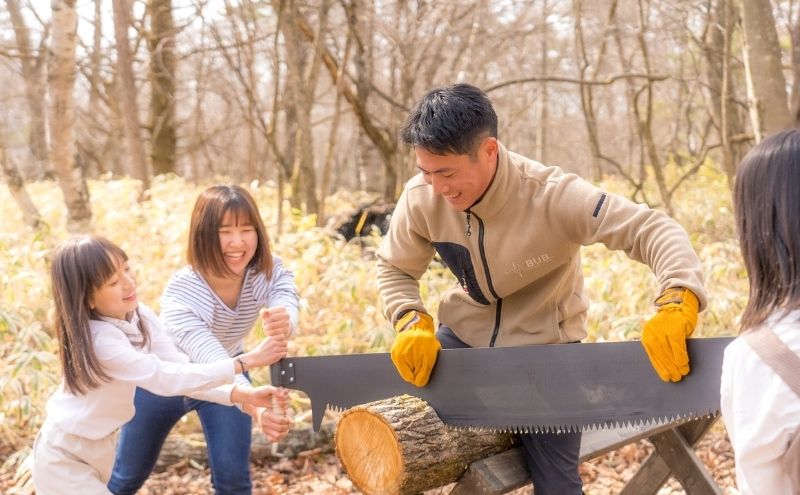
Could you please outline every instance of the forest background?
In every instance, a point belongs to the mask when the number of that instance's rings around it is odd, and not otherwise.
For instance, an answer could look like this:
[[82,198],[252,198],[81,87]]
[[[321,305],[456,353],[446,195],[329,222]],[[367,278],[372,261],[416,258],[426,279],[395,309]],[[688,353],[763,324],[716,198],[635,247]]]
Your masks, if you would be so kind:
[[[465,80],[488,91],[500,117],[500,139],[509,149],[580,174],[610,190],[668,212],[686,227],[705,267],[710,306],[702,315],[697,335],[734,335],[748,291],[732,221],[730,183],[743,153],[766,135],[797,123],[800,104],[800,6],[793,0],[559,0],[416,0],[4,0],[0,5],[0,161],[4,186],[0,191],[0,463],[13,491],[30,491],[24,468],[32,438],[43,420],[45,401],[58,382],[56,346],[49,317],[52,306],[47,277],[48,250],[71,232],[96,232],[126,248],[138,273],[141,298],[155,308],[168,276],[183,264],[189,213],[197,193],[210,183],[244,183],[256,195],[277,252],[294,271],[302,300],[301,329],[289,350],[294,355],[386,351],[394,334],[379,312],[372,255],[379,233],[348,243],[332,227],[364,205],[393,202],[415,168],[412,151],[399,141],[398,131],[412,103],[433,87]],[[591,299],[589,341],[638,339],[642,321],[651,314],[656,285],[647,269],[599,246],[583,250],[587,290]],[[435,262],[425,276],[424,297],[434,312],[438,294],[455,283],[443,267]],[[295,398],[298,428],[307,424],[306,403]]]

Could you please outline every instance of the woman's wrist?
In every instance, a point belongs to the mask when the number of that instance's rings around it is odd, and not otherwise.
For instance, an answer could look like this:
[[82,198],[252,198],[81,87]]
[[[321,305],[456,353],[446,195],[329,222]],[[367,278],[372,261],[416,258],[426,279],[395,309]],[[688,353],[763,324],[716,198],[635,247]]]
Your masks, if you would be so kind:
[[235,404],[236,403],[241,403],[245,402],[242,399],[243,393],[241,390],[239,385],[234,385],[231,391],[230,396],[230,402]]
[[246,354],[240,354],[242,355],[235,356],[234,359],[237,365],[237,369],[238,369],[237,373],[243,373],[247,372],[249,368],[248,364],[246,360]]
[[252,418],[255,424],[260,428],[262,423],[262,415],[266,408],[259,406],[252,406],[251,410],[248,411]]
[[255,420],[255,415],[257,411],[258,407],[248,402],[243,402],[242,405],[242,409],[245,413],[249,415]]

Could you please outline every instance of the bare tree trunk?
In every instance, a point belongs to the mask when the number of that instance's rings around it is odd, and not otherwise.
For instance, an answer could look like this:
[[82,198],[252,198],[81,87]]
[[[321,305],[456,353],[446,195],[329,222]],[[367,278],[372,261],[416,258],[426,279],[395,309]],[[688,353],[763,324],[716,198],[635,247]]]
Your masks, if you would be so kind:
[[[371,41],[374,35],[374,21],[369,14],[370,0],[350,0],[345,7],[348,24],[348,32],[353,35],[355,48],[352,60],[355,72],[355,97],[366,114],[369,110],[369,101],[373,86],[373,77],[375,64],[374,49]],[[356,171],[356,181],[360,190],[381,193],[385,199],[394,197],[395,174],[397,169],[393,156],[387,155],[370,134],[366,131],[359,140],[359,158]],[[393,5],[395,18],[398,25],[409,18],[407,3],[397,2]],[[406,72],[411,69],[398,69],[397,66],[402,64],[393,50],[389,71],[392,75],[397,72]],[[389,79],[392,95],[398,91],[396,78]],[[342,77],[347,77],[346,61],[342,60],[339,64]],[[336,85],[340,91],[347,89],[340,77]],[[385,133],[391,132],[387,128]],[[376,165],[380,162],[382,167]]]
[[[266,140],[278,166],[277,175],[282,184],[291,176],[294,153],[295,126],[294,107],[286,105],[284,116],[286,130],[285,143],[278,140],[277,128],[281,101],[288,100],[294,88],[287,84],[283,95],[281,95],[282,70],[284,65],[278,57],[279,52],[280,26],[284,21],[282,8],[276,9],[278,29],[269,35],[273,40],[272,77],[274,83],[271,110],[259,96],[259,89],[257,85],[257,64],[255,58],[256,51],[252,49],[253,38],[259,36],[256,10],[248,0],[241,12],[251,17],[249,25],[245,16],[245,33],[242,33],[236,13],[240,11],[226,0],[225,4],[228,14],[228,21],[235,43],[231,46],[225,42],[219,30],[212,24],[211,33],[228,66],[244,92],[243,98],[236,97],[236,102],[245,117],[249,120],[248,124],[257,128]],[[300,208],[299,200],[291,195],[289,199],[293,207]],[[283,210],[279,203],[278,207],[279,215]]]
[[[580,84],[580,98],[591,154],[591,169],[590,176],[595,181],[600,179],[601,171],[600,158],[601,154],[596,119],[593,102],[592,85]],[[585,45],[582,22],[583,4],[582,0],[573,0],[573,12],[575,20],[575,46],[579,67],[579,79],[582,81],[586,79],[587,71],[590,65]],[[614,0],[612,7],[617,4]]]
[[[549,126],[548,117],[549,106],[548,89],[548,85],[546,81],[542,81],[539,88],[539,109],[538,124],[536,127],[536,159],[541,163],[547,163],[547,131]],[[544,76],[548,75],[548,22],[547,24],[548,11],[547,0],[543,0],[539,26],[541,39],[540,52],[540,75]]]
[[[693,140],[681,140],[682,134],[693,134],[695,124],[702,125],[692,113],[694,102],[693,93],[696,89],[694,85],[690,85],[687,80],[687,61],[686,57],[680,57],[677,63],[677,77],[675,83],[677,90],[671,102],[674,110],[670,132],[671,136],[666,146],[665,161],[674,163],[678,169],[682,169],[686,160],[686,154],[692,154],[697,150],[693,149]],[[677,48],[679,53],[688,53],[688,36],[681,36],[675,41],[679,44]],[[687,14],[684,10],[677,14],[682,17],[682,24],[687,25]]]
[[[297,107],[294,102],[296,87],[292,83],[287,83],[284,92],[284,114],[286,137],[286,142],[285,151],[283,155],[284,175],[284,186],[289,185],[289,195],[287,199],[293,209],[302,210],[302,199],[299,190],[296,185],[292,183],[294,176],[295,165],[298,159],[294,155],[299,151],[296,143],[298,138],[303,138],[298,131]],[[287,67],[287,81],[289,80],[288,69]]]
[[[85,113],[81,114],[83,125],[82,133],[78,137],[79,152],[85,156],[87,161],[86,176],[92,176],[92,171],[99,175],[114,168],[108,156],[119,157],[119,153],[106,153],[109,145],[115,141],[108,138],[113,133],[114,125],[109,125],[108,114],[102,106],[107,103],[110,111],[110,102],[104,93],[105,89],[105,83],[101,68],[101,63],[103,51],[103,21],[102,0],[93,0],[94,8],[94,16],[92,20],[93,37],[91,50],[89,54],[89,66],[87,75],[89,96],[88,106]],[[93,165],[94,171],[88,167],[89,162]]]
[[[248,112],[248,147],[247,160],[245,166],[245,174],[249,181],[255,177],[259,177],[263,171],[259,170],[258,135],[255,122],[259,119],[256,113],[258,110],[258,105],[249,105]],[[249,87],[256,88],[258,83],[257,74],[255,67],[257,53],[254,36],[249,35],[244,44],[246,51],[247,74]],[[254,25],[257,21],[257,18],[253,4],[249,0],[243,4],[247,12],[247,16]],[[248,20],[244,19],[245,27],[248,27]],[[250,34],[249,28],[247,33]]]
[[39,229],[43,224],[40,213],[27,192],[24,181],[19,171],[8,156],[6,150],[4,143],[0,142],[0,166],[5,177],[9,191],[21,210],[24,222],[33,229]]
[[125,134],[125,113],[117,96],[119,92],[119,74],[113,71],[111,80],[106,83],[106,94],[111,96],[108,100],[110,132],[106,142],[106,147],[108,150],[109,168],[113,175],[118,176],[129,176],[129,168],[127,158],[125,153],[127,148]]
[[[653,109],[653,80],[647,79],[639,95],[644,95],[645,100],[644,107],[644,116],[638,102],[638,97],[635,108],[641,132],[648,158],[654,173],[658,189],[665,208],[670,216],[674,216],[671,200],[671,195],[667,186],[662,163],[655,142],[652,131]],[[645,36],[648,26],[648,12],[643,4],[642,0],[638,0],[639,26],[637,38],[647,76],[652,74],[648,45]]]
[[[396,136],[370,114],[367,107],[368,92],[366,91],[367,85],[362,83],[354,88],[352,84],[347,84],[347,77],[342,84],[338,84],[339,67],[341,63],[327,46],[323,46],[322,60],[331,78],[340,90],[354,113],[364,132],[378,150],[381,156],[387,175],[384,191],[387,200],[394,201],[397,187],[397,178],[395,174],[395,155],[398,151]],[[357,15],[359,11],[356,0],[348,4],[348,22],[354,32],[358,32]],[[297,20],[302,33],[309,41],[314,42],[316,38],[314,31],[302,16],[298,16]],[[358,40],[355,45],[354,62],[364,58],[366,49],[363,45],[363,40]],[[359,77],[363,76],[359,71]]]
[[[573,12],[575,19],[575,41],[576,57],[579,65],[580,95],[581,107],[583,112],[589,147],[592,154],[591,175],[594,180],[600,180],[602,172],[602,164],[610,165],[629,182],[633,185],[636,191],[641,190],[641,183],[633,178],[618,161],[607,155],[602,150],[595,109],[592,85],[583,83],[583,81],[591,81],[597,78],[604,63],[607,46],[608,37],[605,36],[599,48],[594,62],[590,61],[586,48],[582,23],[583,11],[583,0],[573,0]],[[609,6],[607,17],[607,23],[610,27],[616,22],[618,5],[616,0],[613,0]],[[594,67],[587,79],[587,72],[590,66]],[[618,34],[617,30],[613,31]]]
[[42,36],[42,41],[37,54],[33,51],[29,29],[22,15],[18,0],[5,0],[14,30],[22,68],[22,75],[25,82],[25,91],[31,122],[29,133],[29,147],[36,163],[35,175],[40,178],[52,175],[47,148],[45,97],[46,91],[46,83],[45,72],[47,52],[44,47],[47,36],[47,30]]
[[74,87],[76,70],[77,16],[75,8],[75,0],[51,0],[53,33],[49,69],[48,84],[50,95],[49,120],[51,139],[50,156],[60,183],[67,209],[67,229],[72,232],[86,232],[90,231],[91,213],[88,187],[82,170],[76,162]]
[[792,71],[793,75],[790,102],[790,106],[791,114],[794,120],[794,126],[800,126],[800,9],[798,9],[795,19],[790,27],[791,43],[791,53]]
[[102,8],[102,0],[94,0],[93,38],[92,51],[90,55],[90,76],[89,76],[90,90],[89,112],[92,114],[96,111],[100,97],[100,87],[102,78],[100,70],[100,66],[102,45],[102,23],[103,19]]
[[129,45],[128,32],[130,25],[130,5],[128,0],[112,0],[114,12],[114,22],[117,58],[118,92],[123,114],[123,122],[130,160],[132,168],[132,176],[142,182],[142,193],[150,188],[150,181],[142,139],[140,133],[140,125],[138,113],[137,95],[132,64],[132,58]]
[[[632,198],[636,199],[649,204],[643,186],[646,179],[646,173],[643,141],[640,133],[636,108],[637,89],[634,80],[626,77],[625,84],[625,92],[627,104],[626,112],[628,128],[628,137],[626,141],[626,155],[624,163],[628,163],[630,168],[623,172],[623,176],[628,180],[635,189]],[[623,25],[616,13],[611,19],[613,28],[613,35],[620,64],[624,73],[633,73],[632,62],[633,55],[627,55],[621,33]],[[635,173],[633,169],[633,163],[639,163],[639,173],[638,180],[634,178]],[[622,165],[614,165],[619,170]]]
[[780,47],[771,2],[767,0],[739,0],[744,30],[744,58],[746,66],[751,119],[757,142],[768,135],[786,128],[792,125],[793,119],[789,111],[786,83],[782,68]]
[[[280,26],[285,42],[287,69],[287,79],[292,88],[290,104],[294,106],[294,114],[296,119],[294,160],[291,178],[292,193],[304,198],[306,213],[319,214],[319,205],[316,188],[316,173],[314,165],[314,153],[311,114],[318,77],[321,54],[323,46],[321,33],[325,30],[329,2],[324,0],[320,3],[317,28],[313,37],[314,48],[307,59],[302,50],[302,35],[299,30],[298,21],[300,14],[296,2],[289,2],[283,6],[284,20]],[[281,7],[274,5],[276,9]]]
[[[276,29],[273,38],[273,52],[275,55],[275,60],[273,66],[275,77],[272,105],[272,114],[271,123],[268,130],[265,134],[269,142],[279,165],[278,172],[277,219],[277,231],[275,239],[277,240],[283,232],[283,228],[285,192],[285,185],[288,167],[288,159],[281,154],[275,136],[275,128],[277,120],[280,82],[281,66],[278,60],[279,29]],[[282,12],[278,12],[278,17],[277,22],[279,26],[282,21]]]
[[175,172],[176,146],[175,107],[175,88],[176,67],[174,35],[175,29],[172,14],[172,0],[150,0],[149,5],[151,20],[151,31],[148,41],[150,56],[150,83],[151,87],[149,124],[150,138],[150,155],[154,174],[159,175]]
[[[339,132],[339,126],[341,114],[341,92],[337,86],[334,108],[334,112],[329,135],[327,149],[321,177],[319,211],[317,221],[317,226],[324,226],[326,219],[326,209],[325,211],[326,200],[331,191],[331,178],[334,166],[334,158]],[[343,81],[343,69],[347,62],[352,42],[352,37],[349,32],[345,44],[344,54],[337,81]]]
[[736,9],[729,0],[717,0],[710,13],[702,48],[707,61],[706,68],[710,98],[710,113],[720,137],[723,169],[731,185],[736,172],[736,168],[743,154],[742,143],[731,142],[731,138],[744,134],[745,130],[739,108],[734,99],[734,85],[736,81],[733,77],[731,66],[732,61],[731,50],[731,33],[738,22]]

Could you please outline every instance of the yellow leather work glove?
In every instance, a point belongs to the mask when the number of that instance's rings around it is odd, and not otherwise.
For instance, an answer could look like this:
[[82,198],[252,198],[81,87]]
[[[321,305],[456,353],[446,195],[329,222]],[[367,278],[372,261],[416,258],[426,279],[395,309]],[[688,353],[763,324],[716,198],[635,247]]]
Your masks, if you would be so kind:
[[686,346],[686,339],[694,330],[697,322],[699,307],[699,302],[696,296],[688,289],[678,287],[665,290],[658,298],[655,303],[658,308],[658,313],[645,323],[641,340],[652,365],[661,379],[665,381],[679,382],[690,370],[689,361]]
[[433,318],[428,314],[412,310],[403,315],[394,325],[398,333],[391,349],[391,359],[402,378],[418,387],[422,387],[427,384],[441,345],[434,335]]

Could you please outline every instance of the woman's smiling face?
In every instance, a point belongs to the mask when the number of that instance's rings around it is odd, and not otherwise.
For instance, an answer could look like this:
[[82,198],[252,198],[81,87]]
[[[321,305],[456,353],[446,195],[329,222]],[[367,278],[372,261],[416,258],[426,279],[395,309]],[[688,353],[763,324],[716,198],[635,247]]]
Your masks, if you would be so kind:
[[243,276],[247,267],[255,254],[258,244],[258,235],[255,227],[246,215],[230,211],[226,211],[219,229],[219,238],[222,255],[228,269],[237,276]]

